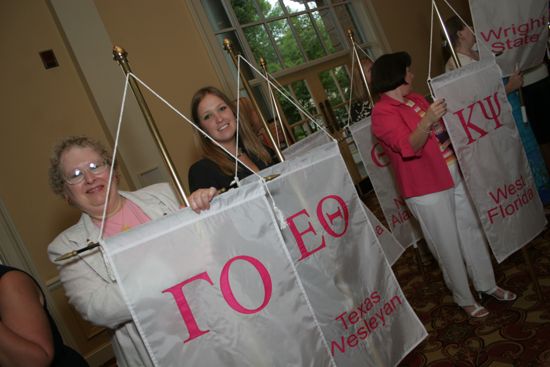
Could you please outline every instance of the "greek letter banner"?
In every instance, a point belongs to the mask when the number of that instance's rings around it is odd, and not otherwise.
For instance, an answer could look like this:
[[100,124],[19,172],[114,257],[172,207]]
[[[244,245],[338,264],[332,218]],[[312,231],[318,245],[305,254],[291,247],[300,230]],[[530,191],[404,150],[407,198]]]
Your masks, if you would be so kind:
[[332,358],[300,285],[262,187],[255,184],[222,194],[214,201],[210,210],[198,215],[186,209],[108,239],[104,245],[126,302],[156,366],[251,366],[330,366]]
[[489,243],[497,261],[501,261],[530,241],[543,230],[546,223],[543,209],[511,111],[502,82],[502,72],[493,60],[481,60],[435,78],[431,81],[435,97],[446,99],[448,111],[444,117],[445,124],[449,134],[467,186],[476,208]]
[[331,142],[292,159],[263,170],[262,174],[279,174],[280,176],[267,184],[276,206],[276,210],[286,223],[282,233],[307,295],[337,366],[395,366],[411,350],[426,337],[427,333],[405,298],[394,275],[379,246],[373,229],[367,218],[336,143]]
[[518,65],[520,70],[525,70],[541,63],[546,49],[546,43],[548,39],[548,0],[469,0],[479,52],[482,59],[493,57],[492,53],[497,56],[497,61],[505,76],[510,75]]
[[389,164],[389,160],[386,155],[382,146],[371,133],[371,118],[368,117],[348,127],[349,128],[375,191],[386,220],[392,233],[402,246],[406,248],[410,245],[415,243],[422,238],[421,232],[418,224],[410,212],[404,200],[398,192],[393,177]]
[[389,264],[392,265],[398,260],[405,250],[390,231],[383,225],[369,208],[363,203],[363,209],[364,209],[368,219],[370,222],[378,239],[381,248]]
[[[363,206],[368,218],[372,225],[378,238],[380,246],[390,265],[393,265],[405,250],[390,231],[388,231],[385,227],[364,203]],[[331,139],[324,131],[318,131],[295,143],[285,150],[283,152],[285,159],[290,159],[298,157],[313,149],[318,147],[331,141]]]

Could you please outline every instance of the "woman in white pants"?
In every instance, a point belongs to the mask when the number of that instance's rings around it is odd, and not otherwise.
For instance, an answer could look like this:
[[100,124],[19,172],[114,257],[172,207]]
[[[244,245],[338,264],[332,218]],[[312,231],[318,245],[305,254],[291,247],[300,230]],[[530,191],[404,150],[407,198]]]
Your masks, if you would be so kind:
[[381,96],[372,113],[372,131],[381,143],[390,161],[398,188],[414,216],[418,219],[429,247],[441,267],[446,284],[452,292],[455,302],[473,317],[486,317],[489,312],[477,303],[469,288],[468,275],[477,291],[490,295],[501,301],[510,301],[516,298],[515,294],[496,285],[490,257],[481,227],[464,186],[449,137],[440,118],[446,113],[446,102],[440,99],[430,105],[424,97],[412,91],[413,74],[410,70],[411,58],[405,51],[381,56],[374,63],[371,74],[373,91]]

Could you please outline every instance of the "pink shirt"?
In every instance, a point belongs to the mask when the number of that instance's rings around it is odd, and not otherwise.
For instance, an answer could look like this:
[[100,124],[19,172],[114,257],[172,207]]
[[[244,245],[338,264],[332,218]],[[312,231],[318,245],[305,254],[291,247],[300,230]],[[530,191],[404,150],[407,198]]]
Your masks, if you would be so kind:
[[[420,196],[448,189],[455,186],[445,160],[441,152],[439,142],[432,132],[423,147],[415,152],[409,142],[409,136],[415,129],[422,119],[416,110],[384,94],[375,105],[372,114],[372,131],[384,148],[390,160],[399,191],[404,198]],[[424,97],[416,93],[411,93],[404,98],[412,100],[423,112],[429,108],[429,103]]]
[[[106,219],[103,235],[104,239],[128,230],[133,227],[150,221],[150,218],[134,203],[128,199],[124,199],[124,204],[120,210],[112,216]],[[99,228],[101,225],[101,221],[94,219],[92,220]]]

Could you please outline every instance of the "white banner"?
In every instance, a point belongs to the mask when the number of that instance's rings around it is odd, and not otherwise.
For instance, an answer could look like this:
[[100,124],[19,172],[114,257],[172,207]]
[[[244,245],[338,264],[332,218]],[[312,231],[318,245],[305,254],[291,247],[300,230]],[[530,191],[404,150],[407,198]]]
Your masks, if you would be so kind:
[[[368,220],[336,143],[332,142],[308,152],[292,160],[288,160],[262,171],[262,175],[279,174],[278,178],[269,182],[268,186],[280,216],[285,218],[286,226],[282,232],[307,294],[334,358],[338,366],[394,366],[419,343],[427,336],[426,331],[405,298],[394,275],[377,242],[376,236]],[[246,179],[255,180],[252,176]]]
[[[390,265],[393,265],[402,254],[407,246],[403,247],[397,240],[391,232],[387,230],[385,226],[381,223],[367,206],[363,205],[368,218],[372,225],[378,238],[381,247]],[[298,157],[333,140],[323,131],[318,131],[295,143],[282,152],[286,160]]]
[[467,186],[481,220],[486,235],[494,255],[499,262],[529,242],[544,229],[546,222],[543,209],[511,111],[502,82],[502,72],[493,60],[483,60],[434,78],[431,82],[435,97],[446,99],[448,111],[444,117],[445,122]]
[[[199,216],[186,209],[106,240],[104,245],[127,304],[156,366],[282,366],[329,366],[332,358],[304,294],[262,188],[253,183],[237,190],[231,190],[214,201],[211,209]],[[396,307],[396,314],[403,306]]]
[[381,248],[386,258],[390,265],[394,265],[395,263],[404,252],[405,248],[401,245],[390,231],[383,225],[369,208],[363,203],[363,208],[367,216],[378,239]]
[[541,63],[547,46],[548,34],[548,0],[469,0],[479,52],[482,59],[490,58],[493,52],[497,57],[497,61],[505,76],[510,75],[518,65],[520,70],[525,70]]
[[368,117],[348,127],[350,130],[375,191],[386,220],[392,233],[402,246],[406,248],[420,240],[422,236],[419,226],[417,222],[410,212],[404,200],[398,192],[395,183],[389,164],[389,160],[384,151],[382,146],[373,135],[371,131],[371,118]]

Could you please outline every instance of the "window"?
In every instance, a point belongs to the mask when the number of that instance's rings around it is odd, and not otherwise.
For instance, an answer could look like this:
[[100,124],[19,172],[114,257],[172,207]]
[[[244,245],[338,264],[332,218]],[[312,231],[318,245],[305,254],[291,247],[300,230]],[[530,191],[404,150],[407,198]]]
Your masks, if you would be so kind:
[[[198,15],[204,17],[207,22],[200,22],[216,53],[222,69],[236,81],[237,71],[231,59],[224,51],[220,52],[225,37],[230,40],[236,53],[240,53],[260,71],[259,59],[263,58],[266,62],[268,70],[305,109],[314,119],[323,122],[326,118],[318,106],[328,101],[339,126],[345,125],[347,118],[347,105],[349,97],[350,64],[351,60],[348,29],[353,31],[356,42],[373,56],[380,53],[380,43],[376,40],[373,23],[369,20],[364,0],[193,0]],[[304,115],[279,96],[278,101],[284,114],[283,119],[296,138],[300,138],[317,129]],[[243,72],[250,84],[267,120],[273,118],[264,83],[249,67],[241,64]],[[228,85],[236,85],[233,80]]]
[[366,43],[365,30],[358,26],[358,20],[352,15],[357,13],[352,0],[318,0],[314,1],[300,0],[198,0],[208,19],[213,32],[220,45],[224,38],[228,38],[234,42],[235,47],[247,60],[258,63],[261,56],[266,60],[272,73],[290,68],[348,49],[347,29],[352,29],[359,43]]

